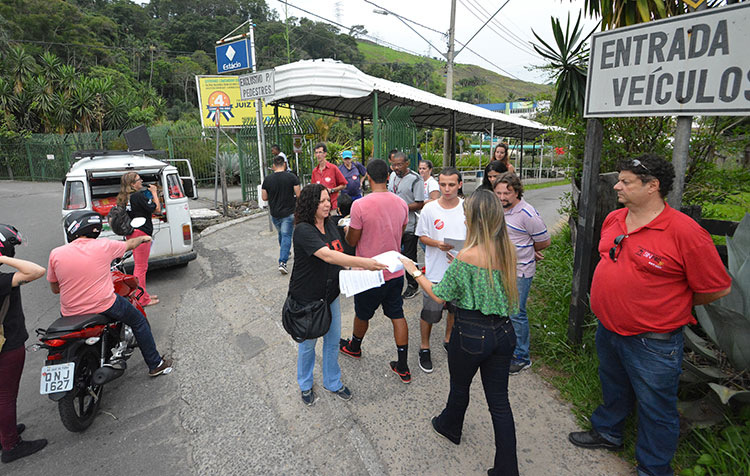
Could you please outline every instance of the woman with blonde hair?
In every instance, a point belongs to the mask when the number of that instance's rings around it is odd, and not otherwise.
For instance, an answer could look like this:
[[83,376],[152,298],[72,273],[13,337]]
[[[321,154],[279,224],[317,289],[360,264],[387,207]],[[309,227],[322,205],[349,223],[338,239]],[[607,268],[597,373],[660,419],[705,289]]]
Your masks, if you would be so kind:
[[509,316],[517,312],[518,296],[516,285],[516,265],[515,248],[508,237],[503,208],[498,198],[490,191],[478,189],[464,203],[467,231],[464,247],[450,265],[441,281],[434,285],[420,272],[412,261],[402,258],[403,265],[429,296],[438,303],[451,302],[457,307],[454,325],[448,347],[448,356],[450,379],[450,392],[446,406],[440,415],[432,418],[431,422],[435,432],[458,445],[461,439],[464,416],[469,403],[469,391],[474,376],[479,369],[494,429],[496,450],[493,468],[488,471],[489,476],[518,476],[514,421],[508,397],[509,368],[516,341],[515,333]]
[[[151,183],[147,188],[143,188],[143,181],[139,174],[133,171],[122,175],[120,191],[117,197],[117,205],[125,207],[131,219],[138,217],[145,217],[145,223],[134,230],[133,234],[126,237],[128,239],[139,236],[153,236],[153,224],[151,218],[154,213],[159,213],[161,208],[156,185]],[[134,265],[134,274],[138,279],[139,285],[144,291],[139,301],[143,307],[159,303],[158,296],[149,294],[146,290],[146,276],[151,246],[151,241],[142,244],[133,251]]]

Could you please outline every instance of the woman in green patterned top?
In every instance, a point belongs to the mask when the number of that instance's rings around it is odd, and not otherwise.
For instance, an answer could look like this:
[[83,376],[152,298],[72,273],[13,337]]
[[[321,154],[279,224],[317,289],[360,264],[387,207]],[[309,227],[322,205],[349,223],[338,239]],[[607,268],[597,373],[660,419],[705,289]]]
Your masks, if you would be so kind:
[[468,406],[470,385],[476,372],[480,370],[484,389],[494,428],[496,450],[493,468],[488,471],[489,476],[518,476],[515,429],[508,397],[509,368],[515,345],[516,337],[508,316],[517,312],[516,264],[515,249],[507,234],[502,204],[490,190],[477,190],[464,202],[467,230],[465,246],[451,264],[440,282],[434,285],[424,277],[412,261],[402,258],[405,268],[432,299],[439,303],[450,301],[458,308],[448,348],[448,356],[450,377],[450,392],[446,406],[440,415],[432,418],[432,425],[435,431],[455,444],[460,443],[465,412]]

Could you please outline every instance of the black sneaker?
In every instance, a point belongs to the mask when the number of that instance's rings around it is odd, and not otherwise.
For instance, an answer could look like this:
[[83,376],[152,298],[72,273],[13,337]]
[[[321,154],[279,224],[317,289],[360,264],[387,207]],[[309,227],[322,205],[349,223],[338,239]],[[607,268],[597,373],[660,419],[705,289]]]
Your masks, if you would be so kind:
[[419,354],[419,366],[424,372],[429,373],[433,372],[433,366],[431,360],[431,356],[430,349],[420,349]]
[[18,424],[16,430],[17,428],[17,433],[19,436],[24,432],[26,428],[25,424]]
[[446,353],[448,353],[448,348],[449,342],[443,342],[443,347]]
[[303,402],[308,406],[313,406],[315,402],[317,399],[317,397],[313,389],[309,389],[311,390],[303,391],[301,393],[301,397]]
[[405,299],[410,299],[416,297],[419,291],[419,287],[415,287],[407,286],[407,290],[403,293],[402,297]]
[[434,431],[437,434],[457,445],[461,444],[460,443],[460,438],[455,438],[448,435],[439,430],[437,420],[438,422],[438,417],[436,416],[431,419],[431,424]]
[[353,358],[357,359],[361,358],[362,354],[361,349],[355,352],[351,348],[351,344],[350,339],[340,339],[339,348],[341,353]]
[[345,401],[347,401],[351,400],[352,396],[352,394],[350,390],[346,386],[342,386],[342,388],[335,392],[331,392],[335,394],[340,398]]
[[518,360],[512,360],[510,365],[510,369],[509,371],[510,375],[515,375],[529,368],[533,365],[530,361],[526,362]]
[[9,463],[20,458],[26,457],[39,451],[47,445],[47,440],[43,439],[27,441],[21,440],[19,437],[19,441],[16,446],[9,450],[3,450],[0,459],[3,463]]
[[576,446],[589,449],[602,448],[612,451],[619,451],[623,449],[623,444],[617,445],[607,440],[600,435],[593,429],[586,432],[573,432],[569,433],[569,441]]
[[287,264],[283,262],[280,262],[278,268],[278,269],[281,274],[286,275],[288,274]]
[[408,368],[403,371],[398,369],[398,361],[391,361],[389,365],[392,371],[398,375],[403,383],[407,384],[411,382],[411,376],[410,372]]

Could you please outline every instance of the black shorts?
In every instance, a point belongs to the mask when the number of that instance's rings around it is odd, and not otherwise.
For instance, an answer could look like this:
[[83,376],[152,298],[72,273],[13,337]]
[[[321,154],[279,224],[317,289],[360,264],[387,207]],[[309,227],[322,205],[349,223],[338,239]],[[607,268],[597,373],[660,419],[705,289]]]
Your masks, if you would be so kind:
[[372,318],[378,307],[382,305],[384,315],[391,319],[399,319],[404,318],[402,293],[403,283],[403,275],[387,281],[379,287],[365,291],[354,296],[354,305],[356,317],[362,320],[367,321]]
[[447,310],[450,314],[455,314],[456,307],[450,302],[446,302],[442,304],[439,304],[429,297],[423,289],[422,293],[423,297],[423,307],[420,315],[420,319],[430,324],[437,324],[442,318],[443,310]]

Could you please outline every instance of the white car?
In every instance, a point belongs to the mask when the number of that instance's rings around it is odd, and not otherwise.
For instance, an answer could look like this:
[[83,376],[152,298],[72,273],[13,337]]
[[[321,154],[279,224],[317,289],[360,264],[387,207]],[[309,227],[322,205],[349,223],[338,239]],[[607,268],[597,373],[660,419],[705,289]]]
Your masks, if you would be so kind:
[[[197,256],[193,246],[193,235],[188,198],[196,198],[196,187],[189,161],[183,159],[163,161],[148,156],[144,153],[120,151],[93,151],[77,153],[81,158],[72,165],[65,179],[62,212],[63,217],[73,210],[87,209],[95,211],[105,217],[105,224],[100,237],[121,240],[126,239],[113,233],[106,222],[106,218],[111,208],[115,205],[122,175],[132,171],[138,172],[145,186],[156,183],[162,205],[162,214],[151,216],[154,229],[153,240],[149,260],[149,269],[179,265],[185,265]],[[169,162],[181,162],[188,173],[181,177],[177,168]]]

